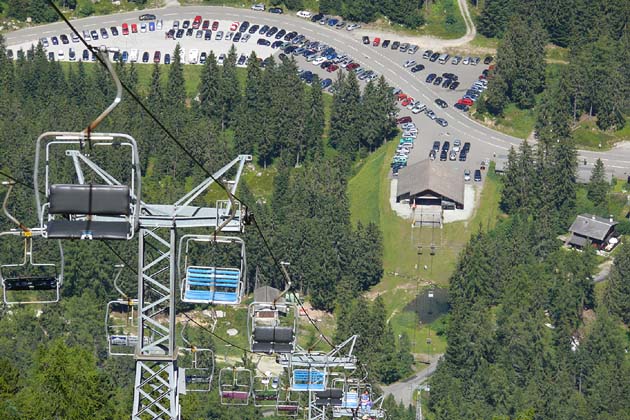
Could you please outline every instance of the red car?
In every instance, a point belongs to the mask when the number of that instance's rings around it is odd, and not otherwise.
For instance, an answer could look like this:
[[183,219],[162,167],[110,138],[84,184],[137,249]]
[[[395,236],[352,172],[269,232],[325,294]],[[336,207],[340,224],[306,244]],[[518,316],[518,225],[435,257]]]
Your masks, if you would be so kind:
[[352,71],[360,67],[361,66],[357,63],[350,63],[346,68],[347,71]]
[[397,120],[397,124],[403,124],[412,122],[412,120],[410,116],[405,116],[398,119]]
[[202,24],[202,30],[205,30],[209,29],[210,25],[210,21],[208,20],[204,20]]
[[375,37],[373,41],[373,45],[374,47],[378,47],[380,45],[380,41],[381,41],[379,37]]
[[407,107],[410,103],[414,101],[415,100],[411,97],[408,97],[403,100],[402,101],[401,105],[404,107]]
[[473,101],[471,99],[467,98],[462,98],[457,101],[457,103],[462,104],[467,106],[471,106],[473,105]]
[[219,23],[218,21],[214,21],[212,24],[212,31],[217,31],[219,27]]
[[239,26],[239,22],[236,22],[236,21],[232,23],[230,27],[230,31],[236,31]]
[[396,95],[398,101],[401,101],[407,98],[408,97],[405,93],[401,92]]
[[192,23],[192,28],[195,29],[199,29],[200,26],[202,21],[202,17],[198,15],[196,15]]
[[133,23],[131,26],[131,29],[132,33],[137,33],[138,31],[137,24]]
[[333,72],[337,70],[339,68],[338,65],[334,64],[332,64],[325,69],[329,72]]
[[127,23],[123,23],[122,26],[122,34],[125,35],[129,35],[129,27]]
[[154,63],[155,63],[159,64],[161,59],[161,52],[159,51],[155,51],[153,58]]

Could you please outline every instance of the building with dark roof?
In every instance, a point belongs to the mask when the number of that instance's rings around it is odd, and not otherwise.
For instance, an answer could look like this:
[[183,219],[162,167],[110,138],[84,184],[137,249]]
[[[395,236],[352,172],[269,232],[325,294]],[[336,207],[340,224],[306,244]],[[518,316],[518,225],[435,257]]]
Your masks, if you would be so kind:
[[464,209],[464,190],[463,175],[453,170],[447,162],[423,160],[400,171],[396,195],[396,201],[409,200],[409,205],[434,206],[439,206],[443,209]]
[[593,215],[587,214],[582,214],[577,216],[575,220],[569,229],[570,235],[566,243],[575,247],[582,248],[590,243],[598,249],[602,249],[608,245],[610,239],[617,236],[615,229],[617,223],[611,218],[608,219]]

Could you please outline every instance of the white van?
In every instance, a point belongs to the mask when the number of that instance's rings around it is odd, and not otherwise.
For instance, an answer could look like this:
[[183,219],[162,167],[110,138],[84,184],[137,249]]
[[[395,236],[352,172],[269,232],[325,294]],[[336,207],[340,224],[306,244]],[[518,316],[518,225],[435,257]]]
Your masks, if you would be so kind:
[[198,49],[191,49],[189,53],[189,57],[188,62],[190,64],[197,64],[199,54]]
[[442,64],[447,64],[445,63],[449,60],[450,56],[450,55],[445,53],[441,55],[440,55],[438,59],[439,63]]
[[131,49],[129,57],[129,61],[132,62],[137,62],[138,58],[138,50],[136,49]]

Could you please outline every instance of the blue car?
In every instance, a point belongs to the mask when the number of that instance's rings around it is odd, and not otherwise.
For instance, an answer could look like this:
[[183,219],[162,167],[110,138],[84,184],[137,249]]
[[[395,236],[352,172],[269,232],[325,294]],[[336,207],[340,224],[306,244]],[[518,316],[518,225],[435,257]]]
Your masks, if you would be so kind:
[[150,21],[148,27],[149,27],[149,31],[155,31],[155,23],[154,21]]
[[325,89],[332,85],[332,80],[329,78],[323,79],[320,83],[322,89]]
[[128,53],[127,51],[123,51],[122,54],[122,61],[126,63],[128,60]]
[[330,26],[333,27],[340,21],[337,19],[332,18],[334,19],[329,19],[327,23],[329,27]]
[[335,52],[333,52],[327,55],[326,56],[327,59],[330,60],[335,60],[333,59],[337,58],[338,54]]

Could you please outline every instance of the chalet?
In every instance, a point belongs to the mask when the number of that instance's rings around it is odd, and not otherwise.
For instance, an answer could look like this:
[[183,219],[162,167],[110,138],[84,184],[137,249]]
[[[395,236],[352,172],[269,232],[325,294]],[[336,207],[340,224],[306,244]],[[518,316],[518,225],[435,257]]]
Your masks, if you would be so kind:
[[[618,236],[615,230],[617,223],[611,218],[608,219],[593,215],[587,214],[582,214],[577,216],[575,220],[569,229],[570,235],[567,240],[566,244],[579,248],[583,248],[589,243],[598,249],[604,249],[607,245],[612,244],[617,242],[616,237]],[[610,240],[614,238],[614,242]]]

